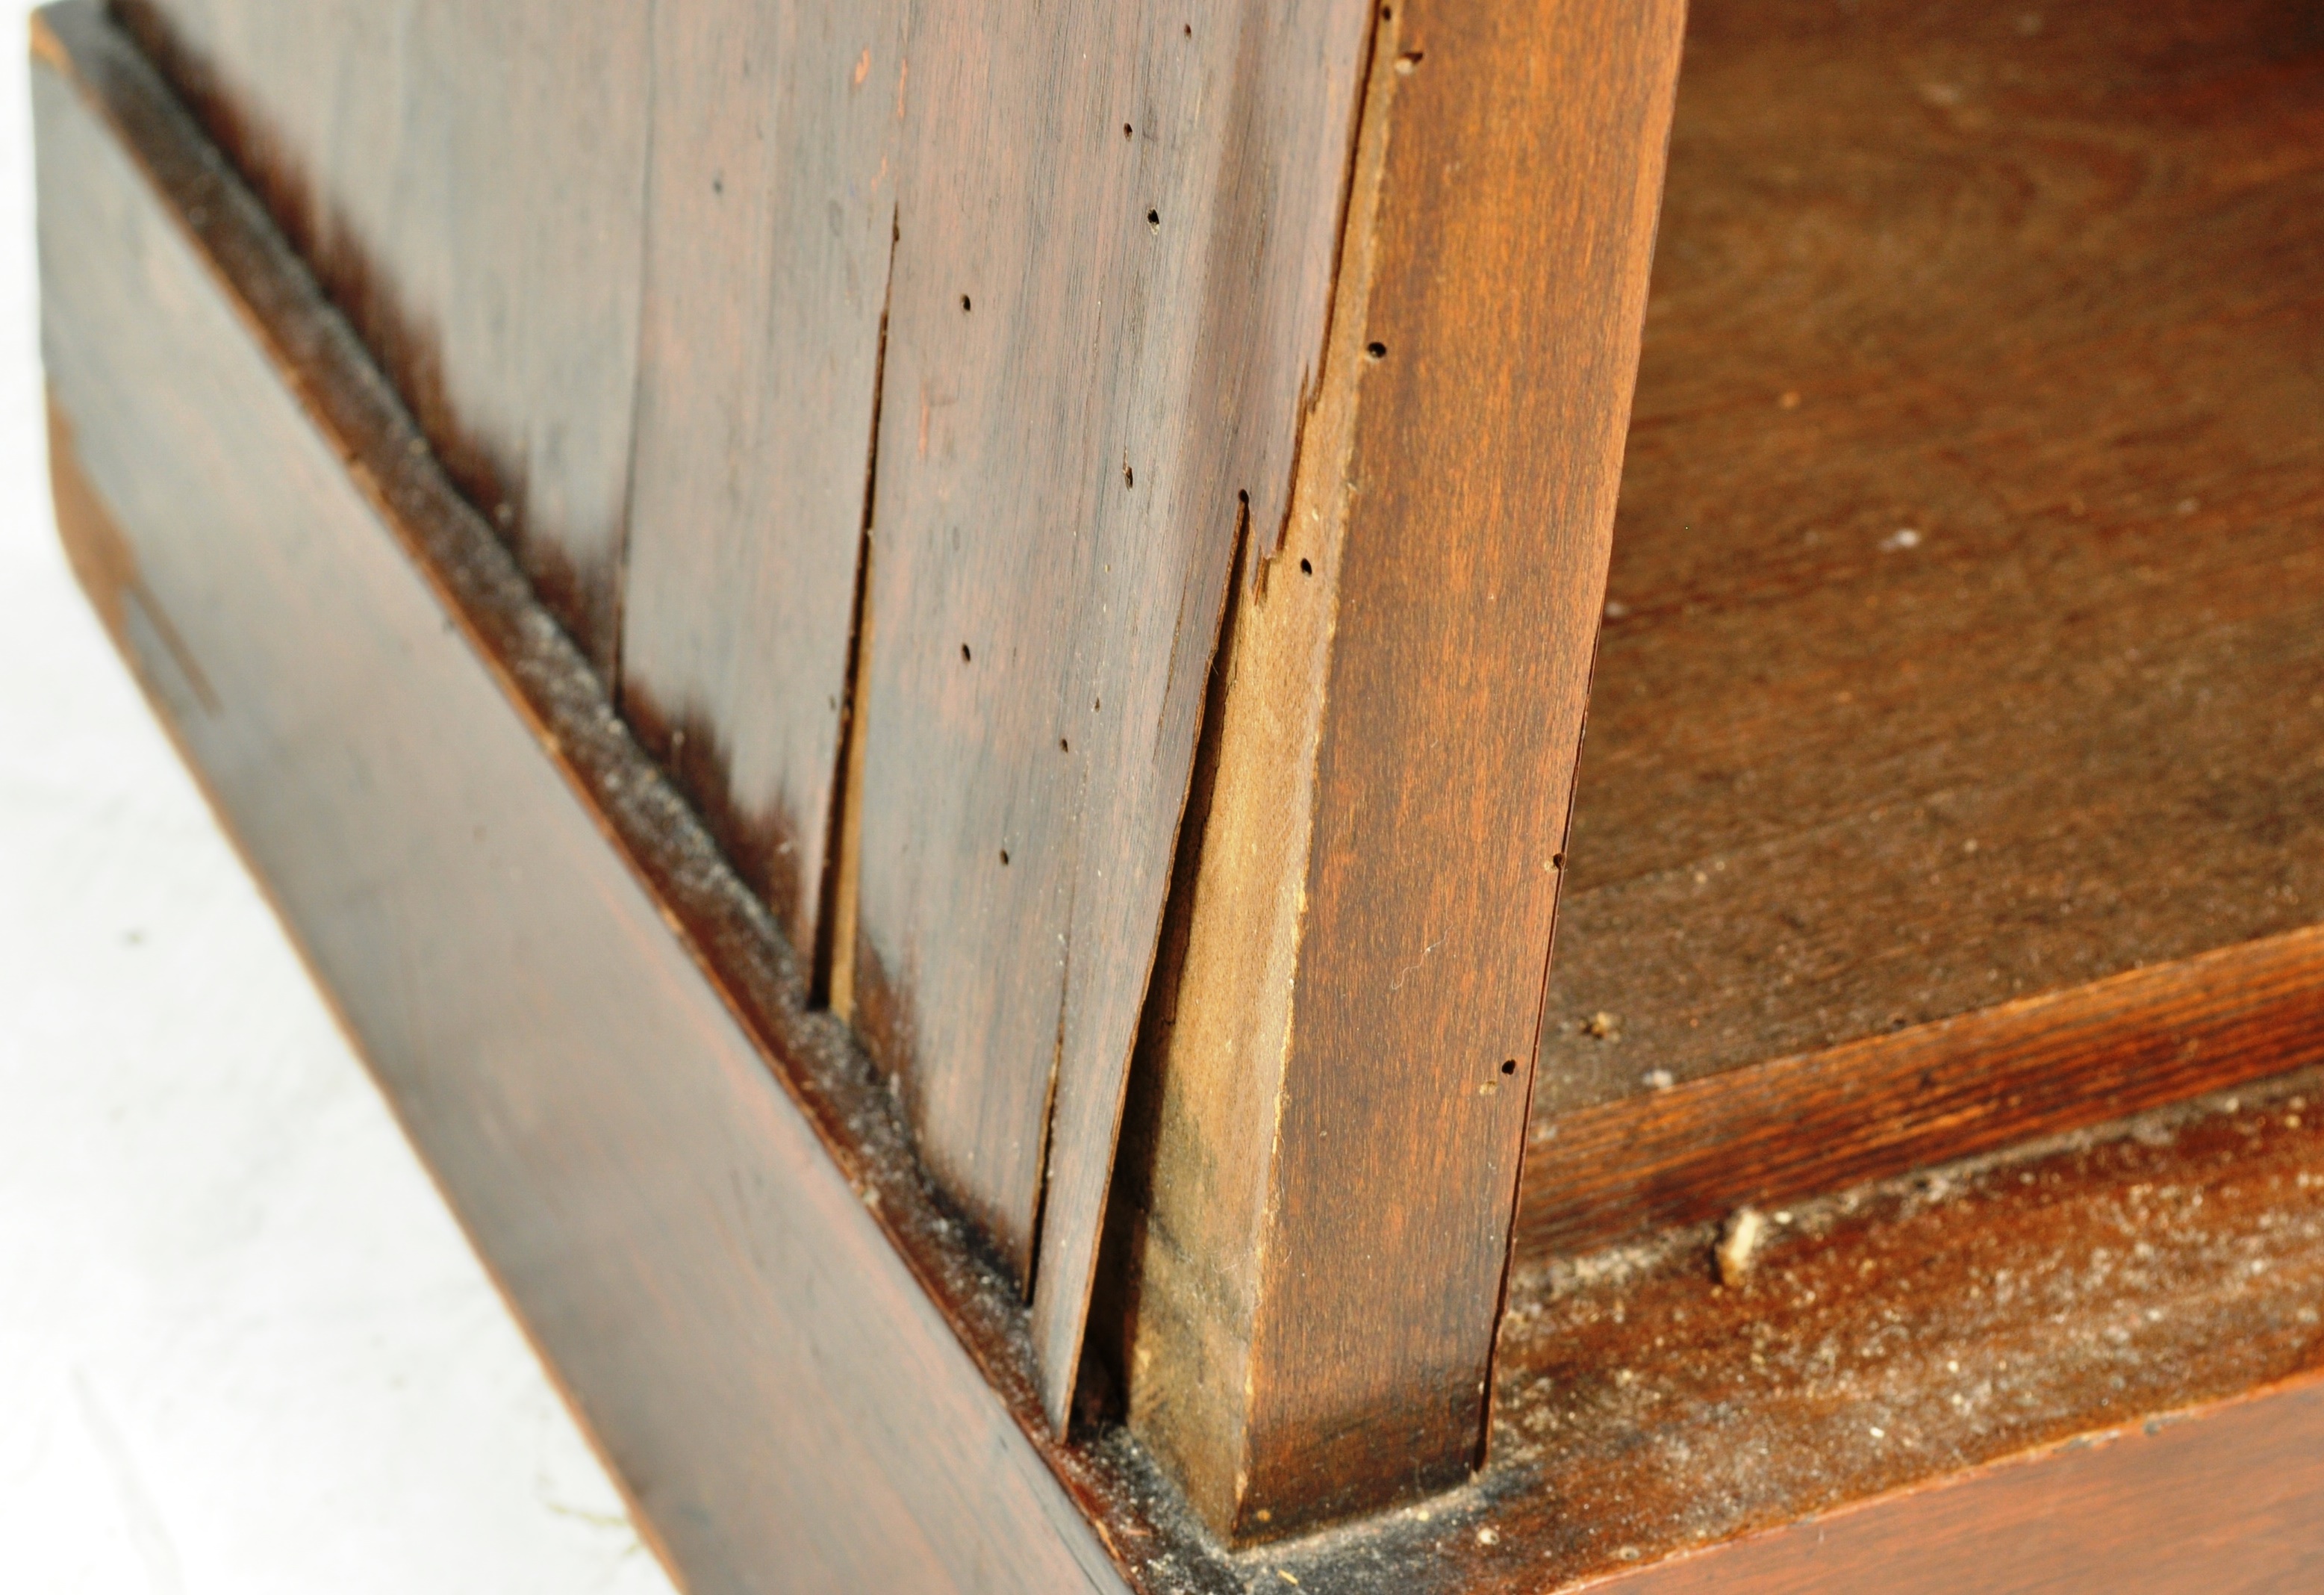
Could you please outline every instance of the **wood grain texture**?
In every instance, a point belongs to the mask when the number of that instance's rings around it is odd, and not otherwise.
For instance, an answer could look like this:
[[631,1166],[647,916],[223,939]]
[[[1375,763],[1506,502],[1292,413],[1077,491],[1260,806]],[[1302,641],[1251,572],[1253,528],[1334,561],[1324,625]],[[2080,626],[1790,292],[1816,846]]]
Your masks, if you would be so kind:
[[43,310],[60,518],[76,567],[484,1258],[683,1586],[697,1591],[801,1589],[1231,1590],[1238,1582],[1214,1553],[1152,1516],[1157,1497],[1134,1452],[1056,1446],[1040,1411],[1027,1317],[1011,1284],[982,1264],[916,1167],[881,1084],[830,1021],[803,1010],[804,981],[772,923],[616,718],[604,688],[429,452],[391,392],[247,192],[93,5],[45,11],[36,33]]
[[[1637,1094],[1653,1070],[1684,1083],[2315,925],[2324,914],[2324,28],[2313,6],[2267,0],[2072,6],[1702,0],[1694,13],[1571,856],[1573,862],[1536,1100],[1545,1119]],[[1600,1011],[1618,1021],[1612,1043],[1583,1032]]]
[[[2066,1451],[2006,1464],[1950,1485],[1775,1531],[1720,1554],[1701,1556],[1603,1588],[1640,1595],[1693,1595],[1706,1591],[1790,1595],[1875,1586],[1897,1595],[2065,1595],[2098,1589],[2126,1595],[2266,1595],[2324,1583],[2324,1521],[2315,1510],[2324,1482],[2324,1382],[2311,1378],[2242,1400],[2100,1436]],[[2202,1509],[2189,1512],[2190,1487],[2203,1480]]]
[[[525,11],[325,5],[283,32],[237,0],[140,0],[140,25],[311,250],[482,504],[506,502],[530,574],[621,688],[624,708],[794,938],[838,973],[941,1180],[1036,1297],[1054,1415],[1065,1419],[1122,1094],[1234,542],[1242,521],[1280,526],[1302,406],[1315,382],[1367,8],[1360,0],[1241,5],[1194,21],[1113,2],[1030,14],[963,3],[863,9],[743,0],[692,7],[607,4],[563,14],[554,49],[531,38]],[[585,452],[624,493],[604,546],[530,518],[507,441],[584,409],[605,419]],[[595,381],[536,382],[508,341],[549,337],[561,351],[623,350]],[[603,272],[572,236],[585,180],[632,197],[599,230],[634,254]],[[552,111],[485,83],[505,60],[563,95]],[[844,729],[861,744],[860,811],[836,800]],[[429,207],[410,234],[368,222],[414,193]],[[372,71],[381,41],[452,64]],[[326,89],[330,72],[364,77],[353,112]],[[428,131],[419,156],[373,125]],[[604,106],[576,88],[617,76]]]
[[638,340],[647,133],[647,0],[121,0],[117,11],[254,183],[326,288],[379,356],[464,490],[512,542],[532,583],[603,671],[615,668]]
[[1062,1422],[1074,1376],[1121,1101],[1239,527],[1280,524],[1300,416],[1320,355],[1368,7],[1355,0],[1170,10],[1111,2],[1039,10],[947,2],[915,13],[908,57],[867,618],[873,635],[859,690],[863,760],[854,970],[858,1017],[871,1050],[894,1075],[928,1164],[1032,1291],[1053,1415]]
[[1682,8],[1561,3],[1486,9],[1402,5],[1379,20],[1324,384],[1303,444],[1301,491],[1281,549],[1257,544],[1221,683],[1218,739],[1194,807],[1204,825],[1151,1019],[1115,1230],[1123,1276],[1108,1286],[1133,1425],[1167,1459],[1213,1528],[1236,1539],[1266,1536],[1455,1482],[1478,1462],[1572,766],[1597,623],[1676,63]]
[[1717,1219],[1742,1205],[1787,1201],[2096,1123],[2324,1062],[2324,931],[2309,929],[1968,1013],[1948,1020],[1704,1078],[1665,1091],[1570,1113],[1536,1128],[1518,1223],[1520,1256],[1566,1256],[1663,1229]]
[[716,5],[654,6],[650,147],[630,551],[623,605],[622,696],[625,715],[713,824],[727,851],[803,952],[819,944],[818,899],[831,861],[838,751],[846,717],[857,574],[866,537],[881,336],[896,226],[895,141],[905,65],[905,5],[835,6],[802,0],[734,0]]

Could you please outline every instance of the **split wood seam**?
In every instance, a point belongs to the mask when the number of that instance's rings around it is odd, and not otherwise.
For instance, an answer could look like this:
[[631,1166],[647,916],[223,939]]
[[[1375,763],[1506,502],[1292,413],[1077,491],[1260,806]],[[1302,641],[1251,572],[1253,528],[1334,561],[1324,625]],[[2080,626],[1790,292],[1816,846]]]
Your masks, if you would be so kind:
[[1279,549],[1256,549],[1238,588],[1188,825],[1201,848],[1180,879],[1125,1126],[1109,1290],[1132,1428],[1164,1459],[1212,1527],[1231,1542],[1269,1536],[1456,1482],[1480,1463],[1551,932],[1638,350],[1683,28],[1679,1],[1554,0],[1497,8],[1423,0],[1379,13],[1321,391],[1305,431],[1290,521]]

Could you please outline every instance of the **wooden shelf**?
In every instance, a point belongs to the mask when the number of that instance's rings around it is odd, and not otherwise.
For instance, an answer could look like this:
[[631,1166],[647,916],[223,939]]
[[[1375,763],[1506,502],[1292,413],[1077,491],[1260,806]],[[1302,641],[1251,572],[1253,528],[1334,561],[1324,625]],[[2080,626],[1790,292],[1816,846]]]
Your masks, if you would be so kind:
[[[1748,1076],[1773,1059],[1828,1097],[1834,1077],[1797,1062],[1843,1046],[1867,1117],[1908,1118],[1946,1021],[2299,930],[2324,919],[2324,95],[2313,18],[2281,3],[2018,7],[1702,0],[1693,10],[1537,1079],[1527,1229],[1544,1245],[1573,1239],[1540,1209],[1561,1177],[1560,1120],[1594,1111],[1601,1148],[1624,1105],[1669,1120],[1656,1086],[1729,1081],[1779,1119],[1804,1103]],[[2063,1091],[2031,1118],[1978,1097],[1953,1072],[1943,1114],[1971,1113],[1986,1143],[2143,1105],[2136,1080]],[[2305,1061],[2305,1057],[2219,1046],[2174,1093]],[[1750,1176],[1697,1167],[1710,1208],[1754,1196]],[[1941,1136],[1890,1147],[1891,1166],[1977,1148]],[[2005,1019],[1976,1032],[1975,1058],[2006,1059],[2014,1032]],[[2046,1069],[2107,1069],[2104,1034]],[[1648,1202],[1628,1217],[1696,1216]],[[1994,1097],[2024,1088],[2003,1066]]]

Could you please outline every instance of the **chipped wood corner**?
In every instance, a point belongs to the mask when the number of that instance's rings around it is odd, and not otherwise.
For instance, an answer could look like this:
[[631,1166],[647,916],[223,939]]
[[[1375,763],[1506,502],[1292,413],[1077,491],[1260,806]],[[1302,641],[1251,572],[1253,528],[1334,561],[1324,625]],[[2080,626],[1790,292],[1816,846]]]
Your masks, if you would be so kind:
[[1376,232],[1396,88],[1399,23],[1390,7],[1377,19],[1351,170],[1339,262],[1320,376],[1303,419],[1288,512],[1268,550],[1251,543],[1226,617],[1197,787],[1182,844],[1195,863],[1182,872],[1132,1080],[1131,1131],[1144,1166],[1130,1176],[1144,1204],[1116,1218],[1136,1316],[1121,1327],[1130,1423],[1180,1480],[1205,1519],[1222,1531],[1239,1522],[1250,1481],[1244,1422],[1250,1398],[1250,1342],[1268,1239],[1270,1184],[1314,834],[1315,779],[1338,620],[1337,581],[1355,482],[1350,480],[1368,359],[1365,331],[1377,261]]

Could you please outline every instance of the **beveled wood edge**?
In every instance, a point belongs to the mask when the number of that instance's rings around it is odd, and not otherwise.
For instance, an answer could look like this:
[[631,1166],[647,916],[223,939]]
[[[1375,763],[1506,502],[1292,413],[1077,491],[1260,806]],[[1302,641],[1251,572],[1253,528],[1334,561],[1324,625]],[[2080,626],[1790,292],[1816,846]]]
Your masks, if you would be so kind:
[[[844,1025],[807,1007],[807,973],[767,911],[727,865],[709,834],[622,724],[587,660],[542,606],[483,518],[458,495],[392,390],[248,189],[98,0],[60,0],[34,13],[28,33],[33,69],[52,71],[117,142],[314,429],[342,460],[380,521],[500,689],[514,720],[570,789],[623,867],[657,907],[673,945],[703,978],[702,999],[727,1013],[858,1202],[862,1217],[909,1273],[981,1376],[969,1398],[993,1403],[1093,1533],[1129,1589],[1223,1590],[1238,1586],[1223,1558],[1135,1447],[1060,1437],[1044,1420],[1026,1304],[921,1170],[891,1098]],[[69,421],[51,406],[60,535],[76,574],[229,839],[273,908],[330,1009],[408,1129],[410,1119],[269,878],[179,721],[183,695],[139,643],[130,617],[159,614],[137,596],[134,552],[77,463]],[[435,1164],[421,1158],[660,1561],[685,1585],[684,1568],[574,1388]],[[1145,1560],[1159,1552],[1174,1576],[1155,1583]]]
[[2324,927],[2309,927],[1838,1046],[1775,1060],[1572,1113],[1533,1128],[1519,1217],[1519,1253],[1527,1261],[1598,1249],[1656,1230],[1714,1220],[1739,1207],[1794,1200],[2110,1120],[2295,1070],[2324,1058]]
[[2098,1589],[2117,1595],[2227,1595],[2310,1587],[2324,1569],[2324,1374],[2315,1374],[2061,1442],[1655,1563],[1588,1580],[1569,1588],[1619,1595],[1785,1595],[1877,1588],[1899,1595],[2049,1595]]

